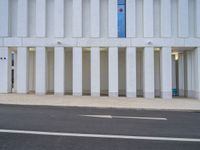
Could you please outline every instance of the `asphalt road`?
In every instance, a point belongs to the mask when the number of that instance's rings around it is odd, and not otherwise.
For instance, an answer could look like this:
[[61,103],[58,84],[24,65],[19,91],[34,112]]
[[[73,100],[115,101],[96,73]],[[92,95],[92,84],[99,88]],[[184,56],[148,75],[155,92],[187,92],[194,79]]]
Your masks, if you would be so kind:
[[145,149],[152,150],[200,150],[200,112],[153,111],[139,110],[115,109],[82,108],[58,107],[31,106],[0,105],[0,150],[147,150]]

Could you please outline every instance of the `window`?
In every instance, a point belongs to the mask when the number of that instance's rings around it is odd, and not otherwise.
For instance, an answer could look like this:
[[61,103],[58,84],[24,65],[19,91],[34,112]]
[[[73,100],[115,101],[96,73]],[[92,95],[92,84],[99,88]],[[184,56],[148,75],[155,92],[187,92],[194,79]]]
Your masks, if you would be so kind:
[[126,7],[125,0],[118,0],[118,37],[122,38],[125,37],[126,37]]

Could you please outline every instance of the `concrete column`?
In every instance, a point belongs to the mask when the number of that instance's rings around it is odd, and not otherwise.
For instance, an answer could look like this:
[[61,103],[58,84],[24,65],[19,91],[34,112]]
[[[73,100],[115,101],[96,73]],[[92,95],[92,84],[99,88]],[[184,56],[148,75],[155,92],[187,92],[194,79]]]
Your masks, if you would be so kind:
[[195,82],[196,82],[195,79],[195,52],[197,51],[193,50],[191,52],[191,61],[192,65],[191,63],[192,70],[191,71],[192,79],[191,83],[192,81],[192,95],[194,99],[195,96],[195,89],[196,91]]
[[47,85],[46,87],[47,79],[47,64],[46,66],[47,60],[47,55],[46,48],[44,47],[36,47],[36,86],[35,90],[36,94],[41,95],[46,94],[47,90]]
[[117,26],[118,22],[117,24],[118,19],[117,12],[117,0],[108,0],[108,10],[109,8],[108,13],[108,29],[109,37],[117,37],[118,35],[118,30],[117,32],[118,24]]
[[189,9],[188,0],[178,0],[178,33],[179,37],[188,37],[189,33]]
[[36,0],[36,33],[37,37],[45,37],[46,35],[46,0]]
[[153,0],[143,0],[143,16],[144,22],[143,20],[144,30],[144,37],[153,37],[154,35],[154,31],[153,24],[154,20],[153,17],[154,19],[153,10]]
[[196,4],[195,2],[196,10],[195,8],[196,14],[195,12],[196,20],[196,37],[200,37],[200,0],[196,0]]
[[126,52],[126,96],[129,97],[136,97],[136,47],[127,47]]
[[185,82],[184,84],[185,80],[185,76],[184,65],[184,54],[179,54],[178,65],[178,76],[179,82],[178,80],[179,86],[179,96],[185,96]]
[[187,51],[186,53],[187,61],[187,96],[189,97],[193,97],[192,86],[192,58],[191,51]]
[[17,18],[17,36],[20,37],[27,37],[28,33],[28,0],[18,0],[18,7],[17,11],[18,9]]
[[82,37],[82,0],[73,0],[73,37]]
[[28,75],[29,59],[29,51],[27,47],[18,47],[17,52],[17,58],[18,56],[17,61],[17,93],[21,93],[24,94],[28,93],[28,82],[29,84]]
[[82,94],[82,48],[80,47],[73,47],[73,95],[76,96],[81,96]]
[[0,0],[0,23],[1,21],[0,26],[0,37],[5,37],[9,36],[9,1],[7,0]]
[[160,53],[160,64],[161,62],[160,66],[161,87],[161,97],[164,99],[172,99],[172,69],[171,48],[169,47],[163,47]]
[[9,47],[0,47],[0,94],[2,93],[6,93],[11,92],[11,58],[10,60],[11,56],[11,53],[8,48]]
[[94,48],[91,48],[91,95],[94,96],[100,96],[100,48],[96,47],[92,47]]
[[55,73],[54,80],[54,93],[58,95],[64,95],[65,89],[65,56],[64,47],[55,47],[54,54],[55,54],[54,57],[55,55],[54,61],[55,59],[54,68],[54,75]]
[[171,1],[169,0],[161,0],[161,36],[164,37],[171,37]]
[[109,55],[108,59],[109,63],[109,74],[108,72],[109,76],[109,96],[118,96],[118,48],[116,47],[110,47],[108,52],[109,54],[107,55]]
[[143,66],[144,72],[143,74],[144,78],[144,84],[143,88],[144,92],[144,97],[147,98],[154,98],[154,70],[154,48],[152,47],[145,47],[144,50],[144,65],[143,63],[144,67]]
[[55,0],[55,10],[54,8],[55,12],[55,17],[54,15],[55,19],[55,37],[64,37],[64,0]]
[[196,69],[195,67],[196,73],[196,83],[195,81],[196,85],[195,97],[198,99],[200,99],[200,47],[198,47],[198,49],[197,47],[195,51],[196,51],[195,55],[196,53]]
[[90,19],[91,23],[90,21],[91,31],[91,37],[99,37],[100,33],[100,0],[91,0],[90,3],[91,3],[90,6],[90,10],[91,10],[90,15]]
[[136,35],[136,0],[126,0],[126,37],[135,37]]

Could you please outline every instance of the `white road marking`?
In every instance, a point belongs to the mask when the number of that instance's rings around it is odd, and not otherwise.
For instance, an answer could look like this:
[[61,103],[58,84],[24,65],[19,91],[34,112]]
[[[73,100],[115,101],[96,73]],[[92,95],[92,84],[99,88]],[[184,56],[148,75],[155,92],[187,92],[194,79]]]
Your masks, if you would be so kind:
[[96,118],[107,118],[112,119],[112,118],[127,119],[134,119],[149,120],[165,120],[166,122],[167,118],[153,117],[141,117],[127,116],[118,116],[104,115],[79,115],[82,116]]
[[6,133],[19,134],[23,134],[40,135],[55,136],[72,137],[78,137],[95,138],[102,138],[117,139],[121,139],[138,140],[143,140],[160,141],[170,141],[187,142],[200,142],[200,139],[196,138],[184,138],[166,137],[160,137],[142,136],[137,136],[119,135],[101,134],[92,134],[76,133],[72,133],[54,132],[49,132],[37,131],[19,130],[14,130],[0,129],[0,133]]

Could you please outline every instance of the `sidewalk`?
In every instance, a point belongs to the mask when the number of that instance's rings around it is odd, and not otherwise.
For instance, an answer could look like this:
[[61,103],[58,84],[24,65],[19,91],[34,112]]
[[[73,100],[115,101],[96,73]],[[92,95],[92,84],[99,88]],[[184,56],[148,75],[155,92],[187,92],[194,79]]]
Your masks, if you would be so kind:
[[70,96],[61,96],[49,95],[39,96],[32,94],[25,95],[15,94],[0,94],[0,104],[4,104],[23,105],[33,105],[54,106],[58,106],[79,107],[88,107],[109,108],[115,108],[136,109],[143,109],[164,110],[169,110],[190,111],[200,111],[200,100],[185,98],[174,98],[171,100],[164,100],[159,98],[153,99],[136,98],[114,97],[98,97],[84,96],[80,97]]

